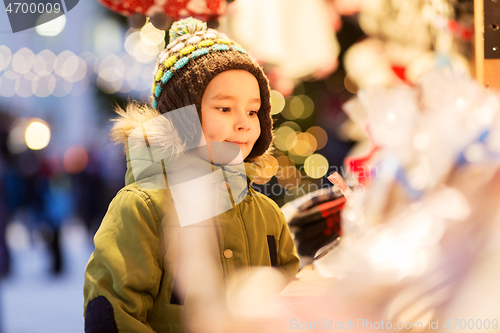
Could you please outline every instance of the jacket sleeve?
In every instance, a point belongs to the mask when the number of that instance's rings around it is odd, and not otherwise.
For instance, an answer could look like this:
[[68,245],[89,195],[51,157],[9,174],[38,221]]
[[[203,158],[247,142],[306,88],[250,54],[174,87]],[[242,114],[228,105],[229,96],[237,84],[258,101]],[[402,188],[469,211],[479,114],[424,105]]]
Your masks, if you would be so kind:
[[299,267],[299,259],[296,248],[287,223],[285,218],[283,214],[279,210],[279,214],[281,218],[281,233],[279,238],[278,251],[278,267],[288,276],[289,280],[294,279],[298,271]]
[[94,238],[95,250],[90,258],[85,271],[84,299],[85,332],[89,333],[108,332],[154,332],[146,321],[151,313],[154,300],[158,294],[162,271],[162,266],[160,222],[156,210],[148,196],[143,192],[125,188],[118,193],[111,203],[99,229]]

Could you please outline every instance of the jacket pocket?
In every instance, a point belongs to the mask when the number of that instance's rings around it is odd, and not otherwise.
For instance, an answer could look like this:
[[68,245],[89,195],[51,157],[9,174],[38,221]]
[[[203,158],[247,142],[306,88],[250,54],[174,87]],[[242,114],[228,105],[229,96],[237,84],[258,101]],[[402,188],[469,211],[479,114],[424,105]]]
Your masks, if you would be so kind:
[[276,241],[274,235],[267,235],[267,240],[270,258],[271,266],[273,267],[277,267],[277,248]]

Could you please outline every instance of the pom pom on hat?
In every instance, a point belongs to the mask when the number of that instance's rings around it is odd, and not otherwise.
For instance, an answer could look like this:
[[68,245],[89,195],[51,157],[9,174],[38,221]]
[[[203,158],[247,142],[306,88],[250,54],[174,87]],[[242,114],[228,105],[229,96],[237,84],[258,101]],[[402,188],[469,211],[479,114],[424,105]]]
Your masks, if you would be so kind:
[[191,17],[184,19],[173,23],[169,31],[169,41],[170,43],[182,36],[188,34],[194,34],[197,32],[206,31],[207,27],[206,23],[196,19]]

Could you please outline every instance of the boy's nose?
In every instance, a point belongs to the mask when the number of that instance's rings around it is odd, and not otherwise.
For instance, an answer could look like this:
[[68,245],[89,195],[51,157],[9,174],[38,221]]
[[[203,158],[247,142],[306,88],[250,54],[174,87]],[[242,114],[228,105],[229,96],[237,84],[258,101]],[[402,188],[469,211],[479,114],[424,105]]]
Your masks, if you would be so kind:
[[240,112],[242,113],[238,113],[235,123],[235,129],[238,131],[246,131],[250,129],[251,125],[249,120],[245,112]]

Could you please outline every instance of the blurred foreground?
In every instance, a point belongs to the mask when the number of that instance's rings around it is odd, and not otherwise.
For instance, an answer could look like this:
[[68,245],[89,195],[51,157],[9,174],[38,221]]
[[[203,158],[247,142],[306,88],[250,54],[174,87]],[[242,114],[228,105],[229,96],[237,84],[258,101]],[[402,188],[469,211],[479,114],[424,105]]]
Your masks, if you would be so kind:
[[77,222],[71,222],[61,228],[61,242],[65,271],[61,274],[56,276],[50,274],[51,259],[45,244],[35,238],[30,242],[26,229],[19,224],[14,225],[15,231],[19,237],[15,239],[17,244],[11,244],[12,270],[9,277],[0,282],[0,301],[1,305],[0,332],[5,333],[28,333],[83,332],[83,274],[88,258],[93,250],[91,240],[85,227]]

